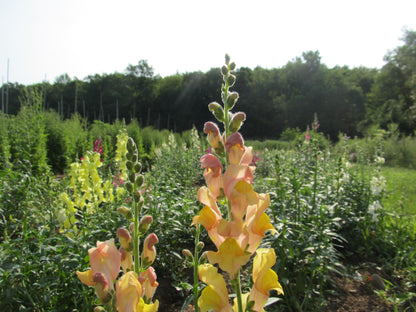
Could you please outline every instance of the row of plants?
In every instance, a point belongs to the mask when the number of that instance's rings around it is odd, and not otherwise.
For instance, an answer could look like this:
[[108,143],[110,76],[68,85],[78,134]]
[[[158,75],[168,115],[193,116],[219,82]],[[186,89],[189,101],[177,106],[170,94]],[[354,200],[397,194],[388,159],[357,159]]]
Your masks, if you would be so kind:
[[[230,114],[239,94],[228,89],[233,85],[232,64],[228,61],[224,70],[223,107],[211,103],[209,107],[218,121],[224,123],[224,138],[213,123],[206,123],[209,145],[194,129],[181,136],[170,133],[161,134],[161,141],[146,140],[137,124],[130,125],[97,123],[87,128],[75,118],[68,134],[86,141],[85,148],[65,160],[67,170],[62,178],[54,175],[49,162],[48,131],[54,123],[43,121],[54,116],[41,111],[34,105],[25,106],[15,120],[1,116],[16,128],[2,141],[3,165],[1,172],[0,206],[0,309],[24,311],[79,311],[127,309],[129,301],[137,310],[185,310],[190,305],[202,311],[230,309],[225,281],[231,281],[231,289],[236,293],[234,311],[260,311],[265,304],[267,311],[319,311],[325,307],[328,295],[336,293],[335,276],[350,276],[349,259],[358,258],[375,262],[392,276],[400,274],[406,278],[391,282],[393,286],[385,296],[395,299],[396,307],[409,311],[415,308],[414,287],[416,281],[415,262],[415,225],[382,208],[386,182],[381,173],[384,160],[382,143],[369,154],[367,149],[358,149],[352,159],[349,139],[343,138],[334,153],[319,132],[317,118],[306,133],[299,134],[289,150],[268,149],[252,151],[237,132],[245,118],[242,113]],[[95,269],[104,249],[116,258],[105,272]],[[257,236],[251,234],[258,223],[249,218],[251,206],[261,207],[257,217],[263,221],[256,229]],[[240,260],[237,267],[227,266],[231,250],[236,251]],[[224,272],[231,273],[223,282],[214,263]],[[254,252],[271,266],[264,269]],[[272,284],[263,286],[263,276],[271,277]],[[68,139],[62,146],[69,149],[75,139]],[[236,167],[245,174],[234,176]],[[176,302],[165,302],[173,294]],[[254,244],[242,245],[246,238]],[[277,235],[265,234],[266,229],[273,233],[277,230]],[[56,126],[55,133],[66,130]],[[251,270],[251,264],[262,271]],[[218,207],[222,207],[222,214],[217,214]],[[274,299],[266,301],[269,293]],[[119,277],[120,265],[124,274]],[[243,232],[237,224],[244,224]],[[58,119],[55,126],[63,122]]]

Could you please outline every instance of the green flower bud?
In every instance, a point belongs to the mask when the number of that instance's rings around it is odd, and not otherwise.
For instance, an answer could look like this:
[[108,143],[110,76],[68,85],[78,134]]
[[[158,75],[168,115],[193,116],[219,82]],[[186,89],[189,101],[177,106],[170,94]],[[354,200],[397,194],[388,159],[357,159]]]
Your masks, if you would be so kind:
[[228,65],[230,62],[230,57],[227,53],[225,56],[225,63]]
[[133,194],[134,198],[134,199],[136,202],[140,201],[140,200],[142,196],[141,197],[141,193],[142,192],[138,191]]
[[224,120],[224,111],[221,105],[216,102],[213,102],[208,105],[209,110],[211,111],[218,121],[223,122]]
[[228,72],[228,67],[225,65],[223,65],[221,69],[221,72],[223,76],[226,76]]
[[133,161],[132,163],[129,159],[126,163],[126,166],[129,171],[132,171],[133,167]]
[[143,184],[144,180],[144,176],[140,174],[136,176],[135,175],[135,180],[134,182],[136,187],[141,187]]
[[230,123],[229,128],[232,133],[237,132],[241,127],[243,123],[246,119],[246,114],[243,112],[236,112],[232,117]]
[[134,183],[136,179],[136,176],[134,172],[130,172],[128,175],[128,178],[131,183]]
[[136,162],[134,166],[134,172],[139,173],[141,172],[142,168],[142,164],[140,162]]
[[126,145],[128,153],[130,154],[134,154],[136,151],[137,150],[136,145],[134,141],[130,136],[127,142],[127,145]]
[[104,312],[107,311],[103,308],[105,307],[99,306],[95,306],[93,311],[96,312]]
[[204,264],[208,262],[208,256],[207,258],[208,251],[205,251],[200,257],[198,263],[198,265],[200,265]]
[[140,198],[137,202],[136,200],[136,205],[139,210],[143,207],[144,203],[144,199],[145,198],[141,197]]
[[183,252],[182,253],[186,260],[192,263],[193,263],[194,258],[190,250],[186,249],[185,249],[181,251]]
[[197,254],[198,253],[200,253],[204,247],[204,243],[203,242],[199,242],[196,247]]
[[118,208],[117,207],[117,212],[122,215],[128,220],[131,221],[133,219],[133,215],[131,209],[127,207],[123,206],[122,206]]
[[232,92],[230,93],[229,93],[226,103],[226,104],[228,108],[228,109],[232,109],[237,101],[239,97],[239,94],[236,92]]
[[126,189],[129,193],[133,193],[133,188],[134,188],[132,183],[130,182],[126,182],[125,185]]
[[236,80],[236,76],[235,76],[231,74],[227,77],[227,82],[229,87],[232,87],[234,84]]
[[229,67],[230,67],[230,70],[234,70],[236,68],[236,64],[233,62],[232,62]]

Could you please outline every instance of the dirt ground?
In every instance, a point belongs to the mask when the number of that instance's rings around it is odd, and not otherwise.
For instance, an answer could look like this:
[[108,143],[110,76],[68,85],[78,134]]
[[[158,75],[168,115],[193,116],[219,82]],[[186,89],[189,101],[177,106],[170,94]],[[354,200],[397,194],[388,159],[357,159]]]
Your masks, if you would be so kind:
[[[338,295],[330,296],[326,298],[328,302],[328,307],[322,312],[330,312],[334,311],[343,312],[349,311],[354,312],[387,312],[394,311],[394,307],[390,302],[383,300],[374,292],[374,288],[366,278],[375,273],[380,274],[382,278],[389,278],[375,268],[370,268],[358,269],[353,277],[336,277],[335,280],[339,288],[337,291]],[[179,296],[177,291],[170,285],[167,279],[158,279],[160,284],[156,293],[156,298],[160,303],[159,311],[163,312],[167,311],[176,312],[180,311],[184,300]],[[190,312],[195,310],[190,305],[186,311]]]

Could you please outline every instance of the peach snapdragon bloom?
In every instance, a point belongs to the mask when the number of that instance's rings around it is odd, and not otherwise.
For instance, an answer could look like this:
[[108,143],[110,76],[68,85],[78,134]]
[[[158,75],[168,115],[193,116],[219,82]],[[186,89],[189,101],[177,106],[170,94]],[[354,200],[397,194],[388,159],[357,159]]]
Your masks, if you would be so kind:
[[82,283],[86,284],[88,286],[95,286],[98,295],[103,303],[109,298],[110,291],[114,290],[114,282],[119,274],[121,262],[121,255],[114,243],[114,239],[111,239],[104,242],[97,241],[97,247],[90,248],[88,251],[91,269],[84,272],[77,271],[76,273]]

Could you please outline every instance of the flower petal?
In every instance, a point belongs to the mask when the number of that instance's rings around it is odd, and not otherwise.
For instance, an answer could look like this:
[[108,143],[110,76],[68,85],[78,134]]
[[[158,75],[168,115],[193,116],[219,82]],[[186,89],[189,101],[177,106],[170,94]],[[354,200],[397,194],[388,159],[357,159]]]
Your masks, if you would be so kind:
[[218,252],[208,251],[207,255],[209,262],[213,264],[218,263],[221,269],[229,273],[233,278],[240,267],[246,264],[250,258],[250,254],[247,253],[241,248],[236,239],[232,238],[227,238],[220,246]]
[[221,274],[219,274],[217,268],[210,264],[203,264],[198,267],[199,279],[207,285],[202,292],[198,300],[198,305],[202,311],[200,312],[205,312],[210,310],[219,311],[232,311],[231,306],[228,301],[228,293],[225,282]]
[[114,289],[113,284],[118,275],[120,270],[121,260],[121,255],[114,243],[114,239],[111,239],[104,242],[97,241],[97,247],[90,248],[88,252],[89,256],[91,269],[93,274],[98,273],[102,273],[105,277],[108,282],[110,289]]
[[116,287],[116,296],[117,300],[116,305],[118,312],[136,312],[139,301],[142,295],[142,287],[138,279],[137,274],[133,271],[129,271],[123,275],[117,282]]

